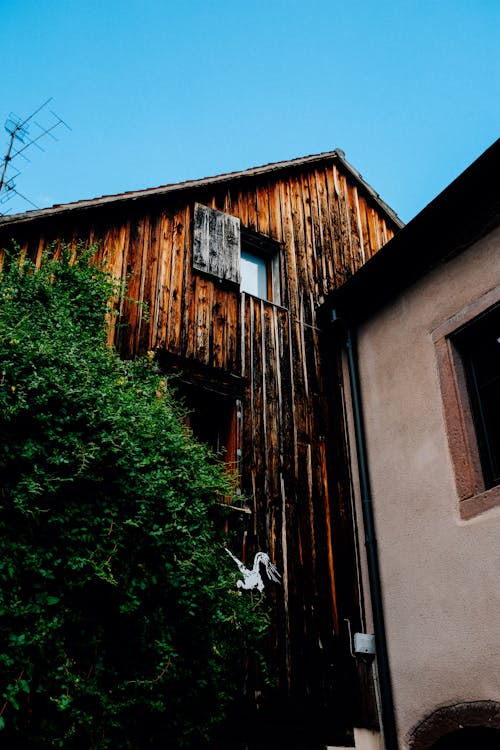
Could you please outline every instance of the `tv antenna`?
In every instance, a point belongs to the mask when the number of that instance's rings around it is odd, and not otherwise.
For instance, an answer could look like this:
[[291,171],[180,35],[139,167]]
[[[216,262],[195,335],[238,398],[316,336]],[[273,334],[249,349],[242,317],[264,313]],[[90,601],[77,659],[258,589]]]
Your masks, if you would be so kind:
[[[5,129],[9,135],[9,141],[7,151],[0,168],[0,204],[6,204],[15,194],[35,208],[39,207],[16,189],[16,180],[22,172],[12,163],[18,156],[26,161],[30,161],[25,152],[31,147],[35,147],[41,151],[45,151],[40,142],[47,137],[58,140],[52,132],[62,124],[70,131],[70,126],[52,110],[48,110],[53,119],[47,124],[40,125],[34,118],[41,111],[52,101],[52,96],[24,119],[11,112],[4,125]],[[39,129],[32,137],[29,131],[30,125],[34,125]]]

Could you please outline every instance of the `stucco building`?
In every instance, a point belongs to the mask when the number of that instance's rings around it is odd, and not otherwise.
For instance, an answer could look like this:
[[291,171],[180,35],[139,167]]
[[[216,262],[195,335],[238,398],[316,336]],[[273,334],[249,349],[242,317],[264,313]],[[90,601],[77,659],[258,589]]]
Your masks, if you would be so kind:
[[[366,554],[362,552],[361,567],[367,606],[376,586],[374,608],[383,607],[382,622],[376,623],[377,649],[385,664],[379,665],[386,727],[386,747],[418,750],[500,748],[500,191],[498,185],[500,144],[498,140],[339,290],[330,297],[328,307],[333,340],[344,352],[344,381],[360,545],[363,551],[363,530],[367,536]],[[374,545],[378,556],[374,572],[370,560]]]

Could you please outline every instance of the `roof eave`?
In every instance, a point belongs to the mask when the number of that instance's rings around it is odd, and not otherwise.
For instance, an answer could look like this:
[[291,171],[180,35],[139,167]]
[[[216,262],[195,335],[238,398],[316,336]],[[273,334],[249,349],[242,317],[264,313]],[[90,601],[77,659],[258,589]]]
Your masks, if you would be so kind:
[[403,226],[402,222],[394,211],[385,203],[371,186],[363,179],[361,175],[345,158],[344,152],[339,149],[332,151],[269,164],[240,171],[229,173],[152,188],[68,203],[8,216],[0,217],[0,226],[23,224],[37,220],[88,209],[110,205],[118,205],[127,201],[134,201],[160,197],[174,193],[257,177],[267,174],[271,174],[304,165],[309,165],[333,160],[338,162],[379,207],[384,214],[399,228]]

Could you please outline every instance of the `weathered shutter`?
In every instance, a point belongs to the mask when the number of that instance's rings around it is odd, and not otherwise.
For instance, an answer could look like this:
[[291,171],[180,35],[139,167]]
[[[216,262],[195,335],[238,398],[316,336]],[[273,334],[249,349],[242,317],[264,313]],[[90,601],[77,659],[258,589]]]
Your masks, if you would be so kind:
[[193,268],[221,279],[240,284],[240,219],[196,203],[194,207],[193,252]]

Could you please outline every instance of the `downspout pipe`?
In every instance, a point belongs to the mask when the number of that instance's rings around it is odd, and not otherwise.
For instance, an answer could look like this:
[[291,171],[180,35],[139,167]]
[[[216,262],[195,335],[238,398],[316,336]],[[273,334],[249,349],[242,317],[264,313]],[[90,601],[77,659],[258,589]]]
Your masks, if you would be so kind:
[[345,345],[350,384],[358,470],[364,529],[371,602],[373,618],[380,693],[380,706],[385,750],[398,750],[398,743],[394,704],[386,635],[377,544],[372,497],[368,465],[368,457],[364,424],[361,394],[356,335],[339,316],[334,308],[331,312],[331,324]]

